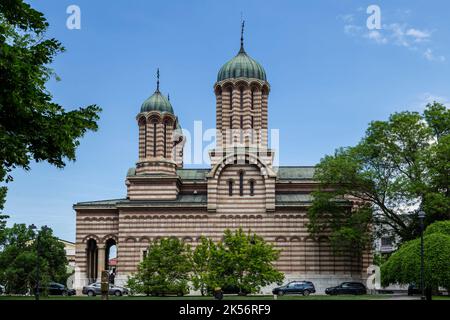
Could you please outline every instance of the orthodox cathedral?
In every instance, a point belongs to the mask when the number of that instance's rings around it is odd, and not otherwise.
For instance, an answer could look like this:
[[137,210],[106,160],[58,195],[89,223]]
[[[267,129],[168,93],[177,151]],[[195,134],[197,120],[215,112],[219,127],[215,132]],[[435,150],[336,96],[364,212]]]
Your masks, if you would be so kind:
[[[344,281],[364,281],[367,277],[366,270],[371,262],[370,251],[358,257],[351,252],[345,255],[334,255],[327,236],[313,237],[307,231],[307,211],[311,203],[311,193],[317,185],[313,178],[314,167],[300,166],[273,166],[274,151],[268,147],[268,111],[270,87],[264,68],[244,51],[243,36],[238,54],[220,68],[213,88],[216,99],[216,147],[209,151],[211,167],[202,169],[183,168],[183,149],[185,141],[179,120],[168,98],[159,89],[159,71],[156,90],[142,105],[136,117],[139,135],[138,159],[134,167],[130,168],[125,179],[127,189],[126,198],[110,200],[82,202],[73,205],[76,212],[76,261],[75,288],[80,289],[85,285],[99,280],[102,271],[110,268],[108,256],[112,246],[117,247],[116,284],[123,285],[136,270],[153,240],[165,237],[176,237],[195,246],[201,236],[207,236],[219,242],[225,229],[235,229],[240,227],[258,234],[281,251],[276,267],[285,274],[285,280],[306,280],[313,281],[319,294],[326,288]],[[271,286],[263,289],[262,293],[271,293]]]

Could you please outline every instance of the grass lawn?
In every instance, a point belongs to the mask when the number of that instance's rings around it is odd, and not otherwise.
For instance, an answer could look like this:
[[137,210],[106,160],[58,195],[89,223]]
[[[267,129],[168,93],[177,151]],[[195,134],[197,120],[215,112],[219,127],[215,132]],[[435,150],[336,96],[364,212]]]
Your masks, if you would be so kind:
[[[294,295],[292,296],[286,296],[278,297],[277,300],[389,300],[393,295],[358,295],[360,296],[348,295],[331,296],[323,295],[311,295],[307,297]],[[183,300],[187,301],[192,300],[215,300],[211,297],[194,296],[176,297],[163,297],[129,296],[116,297],[112,296],[109,300]],[[61,297],[63,296],[51,296],[49,297],[41,297],[42,300],[101,300],[100,296],[93,297],[83,296]],[[223,301],[236,300],[273,300],[273,296],[265,295],[267,296],[250,296],[244,297],[233,295],[226,295]],[[0,297],[0,300],[34,300],[34,296],[9,296],[5,295]],[[439,300],[450,300],[450,296],[436,296],[432,299]]]

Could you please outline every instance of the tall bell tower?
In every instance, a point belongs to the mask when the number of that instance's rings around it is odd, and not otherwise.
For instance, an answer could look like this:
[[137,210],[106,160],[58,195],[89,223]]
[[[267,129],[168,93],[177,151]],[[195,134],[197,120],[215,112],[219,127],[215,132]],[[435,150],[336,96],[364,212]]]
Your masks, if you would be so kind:
[[[210,155],[212,168],[208,176],[208,210],[213,211],[226,211],[225,201],[232,201],[236,203],[240,201],[249,203],[247,195],[256,199],[256,184],[263,200],[257,204],[267,211],[273,211],[275,207],[275,184],[276,174],[272,171],[273,151],[268,148],[268,99],[270,88],[264,68],[255,60],[248,55],[244,48],[244,22],[242,22],[240,48],[237,55],[220,68],[214,88],[216,99],[216,148],[210,151]],[[261,178],[258,184],[256,179],[257,175]],[[222,195],[228,193],[228,198]]]

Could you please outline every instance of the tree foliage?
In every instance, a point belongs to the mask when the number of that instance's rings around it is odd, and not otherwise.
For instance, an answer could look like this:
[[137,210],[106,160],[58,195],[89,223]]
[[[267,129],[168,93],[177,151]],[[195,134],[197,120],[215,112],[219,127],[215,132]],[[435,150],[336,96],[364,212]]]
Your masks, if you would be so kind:
[[188,289],[189,272],[191,271],[190,247],[183,242],[176,238],[168,238],[154,241],[149,248],[146,256],[138,267],[138,272],[128,280],[128,285],[131,290],[136,293],[143,293],[148,295],[158,293],[186,293]]
[[195,290],[199,290],[202,295],[206,295],[208,292],[208,286],[211,287],[211,278],[213,277],[212,273],[213,261],[217,256],[216,251],[217,251],[217,247],[214,242],[210,239],[203,236],[200,239],[200,243],[196,246],[192,253],[192,275],[191,277],[192,285]]
[[152,294],[168,292],[172,293],[187,292],[189,280],[195,290],[200,290],[203,296],[217,287],[237,288],[240,293],[254,293],[259,291],[261,287],[275,282],[280,283],[284,277],[282,273],[276,270],[273,264],[278,258],[279,252],[265,242],[263,238],[250,232],[246,233],[241,229],[234,231],[225,230],[223,239],[217,243],[206,237],[202,237],[199,244],[193,250],[187,245],[175,238],[157,240],[149,247],[147,255],[138,267],[138,272],[128,279],[128,285],[132,291],[137,293]]
[[39,263],[39,275],[40,283],[45,284],[51,281],[65,283],[67,278],[67,260],[64,245],[57,238],[53,236],[52,230],[48,228],[43,228],[37,232],[30,227],[23,224],[15,224],[10,228],[6,228],[3,249],[0,253],[0,282],[6,286],[6,290],[11,293],[21,294],[29,292],[36,286],[37,274],[37,267]]
[[204,240],[203,245],[198,252],[198,261],[202,261],[201,257],[207,257],[207,263],[202,265],[202,272],[197,274],[194,268],[194,277],[197,277],[203,288],[213,289],[216,287],[232,287],[236,288],[240,294],[249,293],[256,293],[262,287],[275,282],[279,283],[284,279],[284,275],[276,269],[273,264],[279,257],[279,251],[275,249],[261,237],[248,231],[247,233],[240,229],[233,231],[225,229],[223,240],[215,244],[212,241]]
[[[75,161],[75,150],[79,144],[79,140],[88,130],[97,131],[98,114],[101,109],[95,105],[69,111],[52,101],[52,96],[46,88],[47,81],[56,75],[49,66],[57,55],[65,50],[60,42],[52,38],[46,38],[45,34],[48,28],[48,24],[43,14],[35,10],[21,0],[5,0],[0,2],[0,182],[7,182],[12,180],[10,172],[17,167],[29,170],[31,160],[40,161],[45,161],[60,168],[64,167],[66,160]],[[4,185],[0,191],[0,207],[4,202],[7,189]]]
[[[427,104],[424,113],[412,112],[393,113],[387,121],[375,121],[371,122],[365,136],[356,146],[337,149],[334,155],[325,156],[316,167],[315,178],[321,185],[314,195],[313,205],[308,213],[310,221],[309,229],[312,234],[331,233],[333,247],[346,247],[355,245],[360,248],[371,243],[369,234],[372,229],[381,234],[391,233],[403,242],[417,237],[419,228],[417,211],[424,209],[427,215],[425,222],[427,225],[437,220],[450,219],[449,181],[450,173],[450,111],[440,103]],[[349,204],[358,204],[350,211]]]
[[[437,222],[430,225],[424,234],[424,278],[425,286],[429,288],[434,288],[443,287],[450,291],[450,234],[449,230],[450,220],[443,222]],[[383,287],[394,283],[402,284],[408,284],[413,283],[420,284],[420,238],[405,243],[394,253],[390,257],[381,267],[381,278]]]

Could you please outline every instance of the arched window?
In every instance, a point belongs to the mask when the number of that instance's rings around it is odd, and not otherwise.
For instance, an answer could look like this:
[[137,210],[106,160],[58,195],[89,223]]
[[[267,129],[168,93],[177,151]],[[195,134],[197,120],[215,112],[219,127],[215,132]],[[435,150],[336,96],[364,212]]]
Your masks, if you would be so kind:
[[233,123],[233,118],[231,115],[229,120],[230,122],[230,129],[232,129],[233,125],[232,127]]
[[249,182],[250,188],[250,196],[254,196],[254,190],[255,182],[254,180],[250,180]]
[[251,110],[255,109],[254,108],[254,92],[252,89],[251,94]]
[[243,87],[241,87],[240,90],[240,107],[241,111],[243,110],[243,106],[244,94]]
[[157,126],[157,122],[155,122],[157,121],[153,122],[153,157],[156,157],[156,142]]
[[[143,141],[141,141],[139,142],[143,144],[142,156],[145,158],[147,154],[147,126],[146,119],[143,117],[142,116],[139,120],[139,127],[141,138],[143,134]],[[141,154],[140,155],[141,157]]]
[[251,127],[253,130],[254,126],[254,116],[251,116]]
[[244,171],[240,171],[239,174],[239,192],[240,196],[243,196],[244,194],[243,190],[244,176]]
[[165,122],[164,125],[164,156],[166,159],[167,155],[167,122]]
[[230,87],[229,91],[230,97],[230,112],[233,108],[233,91],[231,90],[234,90]]
[[233,182],[234,181],[230,180],[228,182],[228,190],[229,196],[232,196],[233,194]]
[[241,115],[240,118],[240,129],[243,129],[243,115]]
[[144,127],[144,158],[148,157],[147,156],[147,125],[145,122]]

